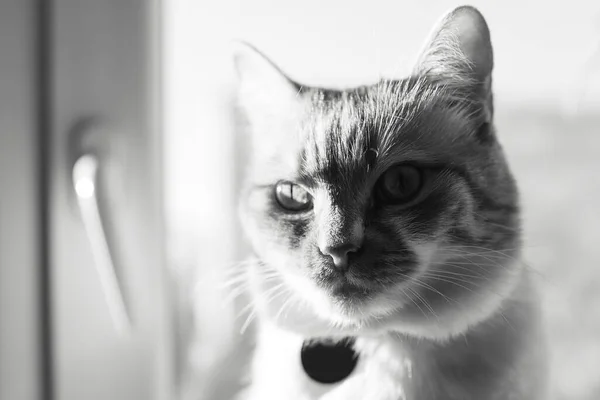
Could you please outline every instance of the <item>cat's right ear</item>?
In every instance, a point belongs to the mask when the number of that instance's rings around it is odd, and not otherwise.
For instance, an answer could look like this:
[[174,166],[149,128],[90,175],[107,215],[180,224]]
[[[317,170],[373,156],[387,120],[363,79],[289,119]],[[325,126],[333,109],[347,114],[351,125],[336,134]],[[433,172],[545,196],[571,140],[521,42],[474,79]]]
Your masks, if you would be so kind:
[[255,115],[267,112],[273,115],[284,113],[296,102],[299,87],[292,81],[273,63],[263,54],[252,46],[244,42],[236,42],[233,46],[233,52],[234,64],[238,79],[238,100],[241,106],[248,112]]
[[469,6],[462,6],[453,10],[443,17],[434,29],[421,54],[415,68],[416,75],[426,75],[437,80],[441,80],[461,93],[483,105],[484,115],[489,119],[493,113],[492,87],[493,53],[488,26],[483,16],[476,8]]
[[461,6],[446,14],[434,29],[429,40],[426,44],[417,63],[417,71],[421,73],[437,74],[460,75],[459,78],[481,82],[487,79],[491,74],[493,67],[493,53],[488,26],[483,16],[476,8],[469,6]]

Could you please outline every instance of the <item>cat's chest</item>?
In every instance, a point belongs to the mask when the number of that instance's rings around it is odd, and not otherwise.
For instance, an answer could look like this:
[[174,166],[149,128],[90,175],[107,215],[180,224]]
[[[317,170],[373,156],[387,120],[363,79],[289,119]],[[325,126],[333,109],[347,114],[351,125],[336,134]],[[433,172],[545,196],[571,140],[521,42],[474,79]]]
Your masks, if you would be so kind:
[[[334,368],[341,368],[336,377],[343,378],[336,382],[324,383],[318,382],[311,371],[307,370],[307,358],[319,356],[303,354],[304,338],[299,335],[280,330],[268,324],[260,328],[258,343],[253,363],[252,382],[248,399],[271,399],[310,400],[314,399],[329,400],[375,399],[380,400],[407,400],[412,398],[415,384],[415,368],[419,368],[413,355],[409,353],[396,341],[388,337],[368,338],[358,338],[352,347],[356,350],[356,364],[348,366],[348,358],[344,353],[336,355],[335,351],[321,356],[343,359]],[[337,371],[331,371],[335,377]]]

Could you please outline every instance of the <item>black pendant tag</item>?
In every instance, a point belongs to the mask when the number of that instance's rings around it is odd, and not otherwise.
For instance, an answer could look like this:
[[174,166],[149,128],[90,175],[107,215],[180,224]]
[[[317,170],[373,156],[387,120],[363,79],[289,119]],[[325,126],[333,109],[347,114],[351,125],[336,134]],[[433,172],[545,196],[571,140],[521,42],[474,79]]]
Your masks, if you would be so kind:
[[350,338],[337,341],[329,340],[312,340],[304,342],[301,351],[301,359],[304,370],[311,379],[321,383],[330,384],[342,381],[352,373],[356,366],[358,359],[358,354],[353,350],[354,340]]

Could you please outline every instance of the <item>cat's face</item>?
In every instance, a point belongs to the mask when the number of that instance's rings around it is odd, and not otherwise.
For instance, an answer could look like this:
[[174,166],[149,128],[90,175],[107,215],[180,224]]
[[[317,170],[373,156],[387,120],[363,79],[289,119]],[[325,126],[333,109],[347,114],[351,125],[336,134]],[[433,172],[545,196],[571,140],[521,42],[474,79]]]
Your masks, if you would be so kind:
[[372,321],[390,320],[388,325],[411,332],[439,336],[459,332],[495,309],[513,286],[518,269],[519,227],[516,189],[493,131],[490,80],[492,60],[488,29],[478,13],[468,8],[455,10],[441,24],[411,77],[398,81],[386,80],[371,86],[341,91],[302,87],[289,81],[260,55],[249,48],[237,59],[241,76],[240,99],[252,138],[252,160],[241,205],[243,223],[260,263],[254,273],[258,294],[270,305],[269,296],[280,295],[275,288],[283,286],[290,296],[309,306],[319,316],[337,324],[368,324]]

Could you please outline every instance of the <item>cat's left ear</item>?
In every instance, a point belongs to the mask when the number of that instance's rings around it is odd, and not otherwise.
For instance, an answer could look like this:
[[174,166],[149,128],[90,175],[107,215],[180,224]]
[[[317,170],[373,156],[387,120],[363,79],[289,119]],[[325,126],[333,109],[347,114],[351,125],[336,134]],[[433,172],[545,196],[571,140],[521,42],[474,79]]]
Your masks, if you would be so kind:
[[234,64],[238,79],[238,99],[243,107],[256,117],[266,113],[277,115],[285,112],[296,101],[299,87],[292,81],[273,63],[263,54],[251,45],[243,42],[236,42],[233,51]]
[[482,101],[490,117],[492,112],[491,78],[493,67],[493,53],[488,26],[483,16],[476,8],[469,6],[462,6],[453,10],[443,17],[434,29],[432,34],[418,60],[415,70],[416,74],[428,76],[435,80],[439,80],[460,91],[476,97]]

